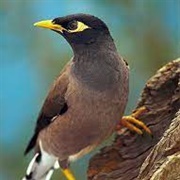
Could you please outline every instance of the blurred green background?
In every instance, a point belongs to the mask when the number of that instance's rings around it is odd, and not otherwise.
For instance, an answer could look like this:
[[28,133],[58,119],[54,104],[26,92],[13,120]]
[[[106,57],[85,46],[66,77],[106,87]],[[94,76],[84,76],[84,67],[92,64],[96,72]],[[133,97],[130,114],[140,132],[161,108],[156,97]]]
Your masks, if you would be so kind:
[[[180,56],[180,0],[83,0],[85,1],[72,0],[0,0],[0,100],[0,180],[9,180],[20,179],[24,174],[32,154],[24,157],[23,152],[33,131],[36,118],[49,89],[53,81],[66,62],[71,58],[72,52],[69,46],[65,40],[57,34],[50,31],[33,27],[33,23],[40,20],[47,19],[74,13],[89,13],[97,16],[106,22],[117,45],[120,54],[127,60],[131,68],[130,91],[129,102],[125,113],[129,113],[135,106],[145,82],[163,65],[172,60]],[[74,163],[72,168],[78,180],[84,180],[88,163],[89,155]],[[60,179],[59,170],[52,179]]]

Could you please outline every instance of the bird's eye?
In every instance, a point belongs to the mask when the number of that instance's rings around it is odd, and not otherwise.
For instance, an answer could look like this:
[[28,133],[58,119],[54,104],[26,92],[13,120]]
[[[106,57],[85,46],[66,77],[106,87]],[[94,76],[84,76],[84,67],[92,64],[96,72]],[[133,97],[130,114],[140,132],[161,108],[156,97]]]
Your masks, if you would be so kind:
[[68,31],[69,30],[73,30],[77,29],[78,25],[77,21],[73,20],[74,21],[69,22],[67,26]]

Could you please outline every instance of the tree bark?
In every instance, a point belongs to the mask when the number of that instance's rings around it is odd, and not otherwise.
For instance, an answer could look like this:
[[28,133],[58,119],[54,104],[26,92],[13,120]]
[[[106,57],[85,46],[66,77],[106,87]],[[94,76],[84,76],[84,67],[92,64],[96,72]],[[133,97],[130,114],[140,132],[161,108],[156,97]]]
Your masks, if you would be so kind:
[[180,110],[180,58],[169,63],[162,68],[147,82],[143,91],[139,102],[136,108],[136,110],[140,107],[145,106],[148,110],[137,118],[141,120],[152,130],[153,137],[145,133],[141,136],[131,132],[127,129],[123,128],[121,133],[116,135],[113,145],[102,148],[98,154],[91,158],[88,171],[88,180],[137,180],[135,179],[143,180],[180,180]]

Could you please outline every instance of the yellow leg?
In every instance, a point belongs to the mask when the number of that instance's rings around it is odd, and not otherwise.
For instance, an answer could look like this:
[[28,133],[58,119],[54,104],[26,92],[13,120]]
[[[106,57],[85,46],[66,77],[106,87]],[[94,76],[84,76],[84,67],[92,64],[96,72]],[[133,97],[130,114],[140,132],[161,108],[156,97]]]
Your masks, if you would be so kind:
[[68,180],[76,180],[71,171],[69,170],[71,169],[62,169],[62,170],[64,174],[67,179]]
[[[137,119],[138,116],[146,111],[146,108],[144,107],[142,107],[140,108],[135,112],[131,114],[133,115],[125,116],[123,116],[120,122],[121,124],[122,125],[126,127],[132,131],[134,131],[139,134],[143,134],[142,130],[135,126],[138,126],[146,131],[147,133],[152,134],[150,129],[141,121]],[[119,128],[118,126],[117,131]]]

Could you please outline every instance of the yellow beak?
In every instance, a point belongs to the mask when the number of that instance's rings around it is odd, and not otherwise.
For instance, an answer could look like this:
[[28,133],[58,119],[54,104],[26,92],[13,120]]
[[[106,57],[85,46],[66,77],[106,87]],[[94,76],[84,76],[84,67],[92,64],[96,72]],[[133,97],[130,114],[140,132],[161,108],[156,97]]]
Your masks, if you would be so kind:
[[52,20],[45,20],[43,21],[42,21],[34,23],[34,26],[45,28],[52,29],[50,30],[60,31],[62,33],[64,32],[62,31],[66,29],[64,28],[60,25],[58,24],[54,24]]

